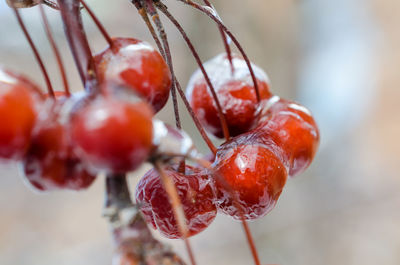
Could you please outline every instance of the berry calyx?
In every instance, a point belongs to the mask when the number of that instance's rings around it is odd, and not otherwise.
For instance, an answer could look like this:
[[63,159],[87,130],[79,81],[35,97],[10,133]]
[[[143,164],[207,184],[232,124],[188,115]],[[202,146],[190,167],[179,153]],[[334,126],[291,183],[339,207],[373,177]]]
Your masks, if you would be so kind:
[[150,106],[145,102],[141,101],[137,102],[131,102],[109,97],[100,97],[88,103],[75,112],[71,118],[71,137],[77,153],[90,167],[96,171],[105,171],[111,173],[125,173],[136,169],[147,159],[152,147],[152,119],[153,113]]
[[92,184],[95,179],[95,175],[90,174],[86,169],[81,160],[77,158],[73,151],[68,134],[67,130],[64,125],[60,122],[59,111],[60,104],[56,102],[52,102],[40,115],[37,124],[34,129],[31,140],[31,145],[23,159],[23,167],[26,178],[30,184],[40,191],[50,191],[62,189],[77,190],[87,189]]
[[[222,111],[225,116],[231,137],[247,132],[251,127],[257,115],[258,104],[256,94],[250,73],[244,60],[236,55],[233,58],[233,72],[228,58],[226,54],[220,54],[204,64],[205,69],[209,76],[221,105]],[[188,84],[186,93],[190,103],[195,113],[207,131],[218,137],[223,137],[223,131],[218,114],[218,110],[206,81],[201,71],[197,70],[192,76]],[[271,96],[269,89],[269,79],[265,72],[253,64],[253,68],[255,72],[261,99],[265,99]]]
[[[186,174],[181,173],[171,167],[165,169],[164,171],[174,182],[180,199],[182,204],[187,223],[189,237],[197,234],[209,226],[216,216],[217,210],[214,201],[214,193],[211,181],[207,175],[203,175],[198,168],[186,166]],[[168,196],[165,190],[159,173],[155,169],[151,169],[141,179],[136,188],[136,200],[139,205],[145,219],[153,228],[159,230],[165,237],[172,238],[180,238],[182,237],[179,231]]]
[[280,159],[271,149],[264,145],[254,144],[244,139],[242,143],[238,142],[227,143],[229,146],[223,146],[217,153],[217,157],[213,165],[214,169],[213,174],[216,181],[217,193],[217,204],[219,209],[226,214],[231,216],[236,219],[241,220],[242,214],[246,220],[255,219],[263,216],[273,209],[281,193],[287,178],[287,171]]
[[161,110],[168,100],[170,90],[172,82],[171,74],[167,65],[159,52],[147,43],[142,41],[131,38],[112,38],[112,45],[94,57],[98,72],[98,77],[100,82],[110,82],[121,86],[130,88],[143,97],[153,106],[155,112]]
[[0,158],[5,159],[20,159],[25,153],[30,143],[30,136],[36,120],[38,103],[42,101],[43,96],[35,85],[27,79],[21,76],[0,68],[0,115],[2,120],[0,124]]

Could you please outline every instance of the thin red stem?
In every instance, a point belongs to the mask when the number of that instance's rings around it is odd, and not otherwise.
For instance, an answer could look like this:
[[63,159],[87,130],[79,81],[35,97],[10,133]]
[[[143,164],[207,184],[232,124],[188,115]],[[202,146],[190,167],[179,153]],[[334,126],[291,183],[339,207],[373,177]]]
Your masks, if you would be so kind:
[[[217,181],[227,190],[233,200],[234,207],[238,210],[244,231],[249,245],[252,256],[256,265],[261,265],[257,249],[247,221],[246,222],[244,211],[242,207],[239,202],[239,198],[237,193],[233,190],[230,184],[221,175],[213,173],[212,176]],[[191,158],[196,162],[212,172],[214,171],[210,162],[206,160],[197,158]]]
[[261,264],[256,246],[255,245],[254,239],[249,227],[248,223],[245,219],[244,217],[243,210],[241,212],[241,222],[246,235],[253,258],[256,265],[261,265]]
[[254,87],[256,94],[257,100],[259,103],[260,99],[260,96],[258,84],[254,71],[248,56],[239,42],[236,38],[226,26],[222,23],[220,19],[207,9],[200,5],[190,0],[179,0],[179,1],[191,6],[195,8],[204,13],[217,23],[225,32],[231,39],[237,47],[246,63],[253,81]]
[[[220,26],[218,26],[223,42],[227,54],[228,60],[229,60],[232,74],[234,73],[234,67],[233,63],[232,52],[229,44],[228,41],[227,37],[222,27]],[[207,0],[203,0],[204,3],[211,8],[214,8],[212,4]]]
[[182,128],[180,118],[177,98],[176,91],[176,82],[174,70],[172,60],[169,44],[166,32],[165,31],[162,23],[157,12],[157,11],[154,6],[152,0],[146,0],[145,11],[151,16],[152,16],[153,21],[155,24],[163,45],[166,57],[166,60],[172,76],[173,78],[172,82],[171,93],[173,100],[174,110],[177,128]]
[[68,98],[70,94],[69,86],[64,65],[62,61],[61,55],[53,37],[47,17],[43,7],[42,4],[39,4],[39,8],[46,33],[48,39],[55,55],[62,79],[63,80],[64,90]]
[[165,52],[160,40],[158,37],[156,32],[147,15],[146,11],[138,2],[134,2],[135,6],[137,7],[138,11],[145,23],[149,30],[151,35],[157,46],[161,54],[164,59],[166,58]]
[[175,219],[178,226],[179,231],[183,237],[184,243],[186,248],[192,265],[196,265],[196,260],[195,262],[194,254],[187,236],[188,232],[187,222],[182,205],[181,201],[178,194],[176,187],[173,181],[165,172],[160,162],[155,162],[155,167],[160,175],[164,188],[169,197]]
[[211,151],[214,155],[216,154],[217,150],[217,149],[208,136],[193,110],[190,105],[183,90],[182,89],[180,83],[176,79],[177,88],[179,95],[180,93],[181,98],[185,105],[200,134]]
[[26,28],[18,9],[14,7],[12,7],[13,10],[20,26],[32,50],[41,70],[44,77],[49,95],[53,98],[55,97],[54,92],[48,73],[41,57],[29,33]]
[[89,45],[83,26],[80,11],[80,4],[79,0],[58,0],[58,2],[64,26],[64,31],[68,41],[76,65],[83,84],[86,90],[93,93],[98,91],[99,86],[98,84],[96,67],[94,63],[91,51]]
[[160,2],[157,2],[156,5],[166,16],[175,26],[181,34],[187,44],[195,59],[202,73],[211,92],[217,107],[218,114],[223,131],[224,136],[226,140],[230,140],[229,130],[225,115],[223,113],[222,108],[217,95],[214,87],[210,79],[208,74],[205,69],[198,53],[184,30],[180,24],[171,14],[167,9],[165,5]]
[[110,46],[110,48],[113,44],[112,38],[110,36],[103,25],[91,9],[86,3],[84,0],[79,0],[88,13],[89,15],[92,19]]
[[[176,87],[184,103],[186,108],[191,116],[192,119],[200,134],[209,148],[213,154],[215,154],[217,150],[205,131],[205,130],[196,116],[187,99],[183,91],[179,82],[175,76],[174,76]],[[161,42],[148,18],[147,14],[145,10],[138,2],[135,1],[133,2],[137,8],[139,13],[142,17],[146,24],[157,46],[164,58],[166,58],[164,49],[163,48]]]

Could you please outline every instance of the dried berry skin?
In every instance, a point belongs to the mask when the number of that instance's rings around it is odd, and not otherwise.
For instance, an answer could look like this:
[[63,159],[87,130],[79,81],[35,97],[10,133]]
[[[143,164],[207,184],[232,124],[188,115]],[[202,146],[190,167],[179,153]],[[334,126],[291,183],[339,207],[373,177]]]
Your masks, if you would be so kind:
[[75,154],[72,147],[67,130],[60,120],[58,105],[62,104],[52,100],[48,100],[50,104],[45,107],[41,114],[32,134],[31,143],[27,153],[24,157],[22,161],[25,177],[32,186],[41,191],[51,191],[64,189],[73,190],[80,190],[88,188],[92,184],[95,179],[95,175],[89,173],[86,169],[82,162]]
[[121,86],[130,88],[143,97],[153,106],[155,112],[161,110],[168,100],[170,90],[172,82],[171,74],[167,65],[158,51],[145,42],[130,38],[113,38],[113,45],[95,56],[95,60],[98,71],[98,77],[101,82],[110,82]]
[[[214,193],[211,181],[207,175],[202,175],[198,169],[186,166],[186,174],[180,173],[170,167],[165,169],[165,173],[172,179],[176,186],[183,208],[186,217],[188,229],[188,236],[192,236],[200,232],[210,225],[216,216],[217,210],[214,201]],[[154,169],[150,169],[142,178],[136,188],[136,201],[140,206],[144,217],[147,223],[152,225],[154,229],[158,229],[165,237],[172,238],[182,238],[178,228],[168,196],[164,188],[159,173]]]
[[147,159],[152,147],[152,118],[153,114],[150,106],[145,102],[130,102],[107,97],[107,98],[100,97],[77,110],[71,118],[71,137],[76,149],[78,155],[84,161],[95,171],[105,171],[111,173],[125,173],[136,169]]
[[21,159],[30,144],[30,138],[33,127],[34,127],[37,115],[37,108],[43,97],[36,86],[28,80],[23,77],[6,70],[0,68],[0,113],[1,119],[0,128],[0,158],[5,159]]
[[261,103],[263,109],[256,127],[253,131],[261,138],[260,141],[272,141],[281,148],[281,155],[286,164],[289,169],[289,175],[294,176],[304,171],[311,163],[316,153],[319,143],[319,131],[316,123],[310,111],[298,103],[277,98],[271,100],[272,102],[265,101]]
[[[220,54],[204,64],[205,69],[209,76],[215,90],[228,124],[229,131],[231,136],[235,136],[248,131],[251,127],[257,115],[257,99],[251,76],[246,64],[243,59],[235,55],[233,59],[234,71],[232,76],[230,64],[226,54]],[[189,82],[186,92],[189,101],[195,113],[207,131],[222,139],[223,131],[217,110],[217,106],[205,79],[201,71],[197,70],[192,76]],[[261,99],[265,99],[271,96],[269,89],[269,79],[265,72],[257,66],[253,65],[257,80]]]
[[250,132],[249,135],[250,139],[243,136],[243,140],[239,140],[228,143],[228,147],[223,147],[218,151],[216,160],[213,165],[214,167],[214,178],[216,181],[218,204],[218,208],[226,214],[231,216],[236,219],[241,219],[241,214],[248,220],[255,219],[263,216],[273,209],[279,197],[286,182],[287,176],[286,168],[277,155],[268,146],[252,143]]

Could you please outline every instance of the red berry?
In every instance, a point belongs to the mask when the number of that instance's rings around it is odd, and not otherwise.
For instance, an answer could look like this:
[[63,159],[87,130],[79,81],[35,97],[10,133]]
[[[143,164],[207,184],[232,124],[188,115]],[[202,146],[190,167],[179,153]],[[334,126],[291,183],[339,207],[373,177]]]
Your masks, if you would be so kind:
[[99,97],[78,110],[72,115],[71,122],[71,136],[76,148],[77,154],[95,170],[103,170],[113,173],[123,173],[134,170],[137,168],[147,159],[152,147],[152,111],[150,106],[144,102],[130,102],[109,97],[105,98]]
[[83,164],[76,156],[73,151],[66,128],[61,124],[58,109],[58,103],[52,102],[52,104],[42,112],[36,125],[32,135],[31,144],[29,149],[23,160],[23,166],[26,178],[34,187],[42,191],[48,191],[62,189],[80,190],[89,187],[96,177],[89,173],[85,168]]
[[[232,76],[230,64],[226,54],[222,54],[203,64],[208,74],[213,85],[226,118],[231,136],[235,136],[248,131],[250,129],[257,114],[257,100],[255,91],[250,73],[244,60],[235,55],[233,59],[234,71]],[[218,114],[216,105],[206,81],[201,71],[197,70],[192,76],[187,87],[187,96],[194,111],[197,116],[208,131],[218,137],[223,137],[223,131]],[[268,98],[271,96],[269,90],[269,79],[265,72],[253,64],[261,99]]]
[[286,161],[289,168],[289,175],[294,176],[304,171],[311,163],[316,153],[319,143],[319,133],[318,128],[309,110],[295,102],[285,100],[275,97],[268,101],[262,102],[263,107],[263,111],[258,122],[258,126],[254,130],[258,136],[264,139],[272,140],[275,144],[281,148],[282,152],[282,158]]
[[[176,186],[183,208],[186,218],[188,228],[189,236],[192,236],[200,232],[210,225],[216,216],[217,212],[214,202],[214,194],[209,177],[201,173],[199,169],[186,166],[186,174],[180,173],[172,168],[165,169],[165,173],[172,179]],[[136,199],[147,222],[152,225],[154,229],[158,229],[163,235],[169,238],[182,238],[178,228],[168,196],[164,188],[160,175],[155,169],[151,169],[142,178],[136,188]]]
[[113,38],[113,45],[94,57],[97,67],[99,80],[102,82],[111,82],[121,86],[130,88],[143,97],[151,104],[157,113],[167,102],[172,81],[171,75],[168,67],[159,52],[147,43],[131,38]]
[[214,163],[214,177],[216,181],[218,204],[219,209],[223,212],[237,219],[241,218],[242,213],[246,219],[255,219],[263,216],[273,209],[281,193],[286,181],[287,176],[287,172],[283,164],[277,155],[267,146],[253,143],[251,138],[244,137],[243,139],[234,139],[235,141],[227,143],[226,146],[222,145],[217,154],[216,160]]
[[43,97],[36,86],[28,80],[23,77],[0,68],[0,115],[1,119],[0,128],[0,158],[7,159],[20,159],[24,154],[29,146],[31,133],[36,120],[38,103],[42,100]]

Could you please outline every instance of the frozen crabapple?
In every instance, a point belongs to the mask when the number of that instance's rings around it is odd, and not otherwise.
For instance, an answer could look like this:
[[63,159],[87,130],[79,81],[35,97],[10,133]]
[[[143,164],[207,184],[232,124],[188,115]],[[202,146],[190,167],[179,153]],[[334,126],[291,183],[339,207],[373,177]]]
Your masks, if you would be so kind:
[[100,96],[89,102],[74,112],[71,118],[71,137],[76,149],[77,154],[95,171],[105,171],[111,173],[124,173],[134,170],[140,166],[148,157],[152,147],[152,122],[153,112],[149,104],[143,101],[130,101],[109,96],[105,97]]
[[259,218],[267,214],[275,205],[281,193],[287,178],[287,171],[279,156],[275,155],[275,150],[273,146],[271,147],[257,143],[257,139],[253,139],[251,132],[246,135],[242,135],[235,139],[235,138],[220,147],[215,161],[213,165],[214,170],[213,172],[217,190],[218,208],[224,213],[231,216],[236,219],[241,219],[242,215],[248,220]]
[[[187,165],[185,169],[185,173],[178,172],[175,168],[169,167],[163,171],[172,179],[176,186],[178,194],[182,204],[188,227],[188,236],[192,236],[197,234],[209,226],[216,216],[217,212],[214,202],[214,193],[212,183],[208,175],[202,173],[198,168],[194,168]],[[179,231],[168,196],[165,190],[160,176],[156,169],[151,169],[140,180],[136,188],[136,199],[147,223],[152,225],[152,227],[158,230],[167,238],[180,238],[182,237]]]
[[295,102],[282,99],[276,96],[261,103],[261,113],[257,122],[257,126],[254,130],[260,138],[274,142],[281,150],[283,159],[287,164],[290,176],[296,175],[304,171],[311,163],[316,153],[319,143],[319,131],[316,123],[310,111],[303,106]]
[[157,119],[153,119],[153,144],[152,159],[169,163],[177,159],[181,160],[182,157],[192,157],[197,155],[197,151],[192,140],[188,134],[184,131],[180,129],[171,126]]
[[[204,67],[209,76],[217,95],[224,115],[226,119],[230,135],[235,136],[248,131],[251,127],[257,115],[257,98],[252,79],[245,60],[236,55],[233,56],[233,74],[226,54],[221,54],[204,63]],[[192,76],[188,84],[186,92],[189,101],[195,113],[207,131],[218,137],[223,137],[223,131],[218,114],[217,106],[215,102],[210,89],[202,73],[199,68]],[[256,76],[260,97],[262,99],[268,98],[272,95],[269,90],[269,79],[267,75],[263,70],[252,64]]]
[[27,79],[10,71],[8,71],[0,67],[0,114],[1,118],[0,129],[0,158],[5,159],[20,159],[25,153],[30,143],[31,133],[36,121],[39,103],[43,100],[43,96],[35,85]]
[[31,141],[31,145],[23,159],[23,167],[26,179],[32,186],[41,191],[50,191],[62,189],[77,190],[87,189],[93,183],[95,176],[87,171],[81,160],[74,154],[73,150],[67,130],[62,122],[60,110],[62,103],[52,101],[47,104],[42,111],[39,116],[38,122],[33,131]]
[[112,46],[108,47],[102,52],[96,55],[94,59],[96,63],[100,82],[111,82],[131,89],[146,99],[153,107],[156,113],[167,103],[172,82],[171,74],[167,65],[159,52],[146,42],[131,38],[112,38]]

